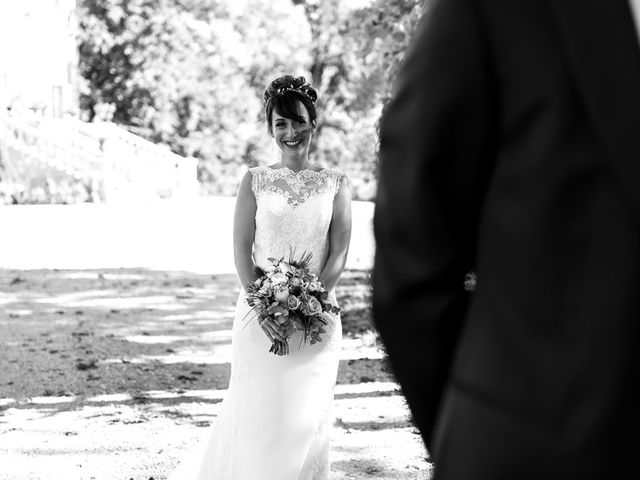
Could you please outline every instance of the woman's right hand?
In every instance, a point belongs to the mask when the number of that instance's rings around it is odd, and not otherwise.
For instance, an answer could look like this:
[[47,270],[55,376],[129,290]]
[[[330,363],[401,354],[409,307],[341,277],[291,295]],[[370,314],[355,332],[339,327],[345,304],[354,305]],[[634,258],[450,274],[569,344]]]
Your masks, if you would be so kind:
[[283,329],[275,320],[270,317],[264,317],[259,320],[259,324],[267,336],[273,344],[276,341],[287,342],[287,338]]

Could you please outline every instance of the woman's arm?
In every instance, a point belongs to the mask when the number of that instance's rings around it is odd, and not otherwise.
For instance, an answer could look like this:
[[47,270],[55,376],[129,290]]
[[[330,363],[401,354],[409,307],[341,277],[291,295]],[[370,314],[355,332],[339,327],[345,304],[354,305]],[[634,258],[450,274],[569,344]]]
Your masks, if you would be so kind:
[[325,285],[328,292],[334,289],[345,267],[351,234],[351,188],[347,177],[344,174],[340,182],[339,190],[334,199],[332,220],[329,229],[329,254],[324,267],[318,279]]
[[252,174],[247,171],[240,184],[236,200],[234,217],[233,234],[234,261],[238,277],[243,288],[249,283],[255,281],[258,277],[256,273],[252,255],[252,248],[254,239],[255,227],[256,199],[251,189]]
[[[238,276],[243,288],[258,278],[252,256],[252,252],[255,230],[255,216],[257,207],[254,193],[251,188],[252,174],[248,171],[242,180],[238,191],[234,216],[233,239],[235,264]],[[258,321],[261,328],[272,342],[286,342],[286,338],[280,326],[272,318],[259,318]],[[288,344],[284,347],[288,354]]]

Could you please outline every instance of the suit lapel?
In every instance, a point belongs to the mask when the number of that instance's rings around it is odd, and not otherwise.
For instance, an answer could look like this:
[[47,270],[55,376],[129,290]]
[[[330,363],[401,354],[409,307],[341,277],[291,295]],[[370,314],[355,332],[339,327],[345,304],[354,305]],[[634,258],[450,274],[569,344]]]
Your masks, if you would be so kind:
[[640,46],[633,22],[628,0],[547,0],[555,15],[564,45],[577,78],[580,92],[586,104],[589,116],[613,165],[622,186],[640,217]]

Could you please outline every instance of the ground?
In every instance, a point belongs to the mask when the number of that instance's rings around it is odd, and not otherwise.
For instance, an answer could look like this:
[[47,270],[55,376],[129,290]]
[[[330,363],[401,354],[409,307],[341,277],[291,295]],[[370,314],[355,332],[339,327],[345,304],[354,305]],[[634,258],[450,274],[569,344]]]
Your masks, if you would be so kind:
[[[24,269],[0,270],[0,372],[0,454],[3,458],[0,479],[133,480],[161,480],[213,421],[229,380],[230,332],[239,288],[232,274],[210,274],[141,268],[118,269]],[[336,293],[343,309],[344,346],[336,390],[336,418],[333,435],[331,480],[363,478],[384,479],[427,479],[429,468],[425,452],[370,325],[369,271],[353,269],[346,271]]]

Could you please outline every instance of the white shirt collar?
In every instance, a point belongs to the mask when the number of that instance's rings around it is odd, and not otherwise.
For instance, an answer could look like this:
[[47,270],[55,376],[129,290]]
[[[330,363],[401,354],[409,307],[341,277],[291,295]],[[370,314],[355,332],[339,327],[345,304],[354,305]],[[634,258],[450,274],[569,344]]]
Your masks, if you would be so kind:
[[633,16],[634,21],[636,28],[636,32],[638,36],[639,42],[640,40],[640,0],[629,0]]

